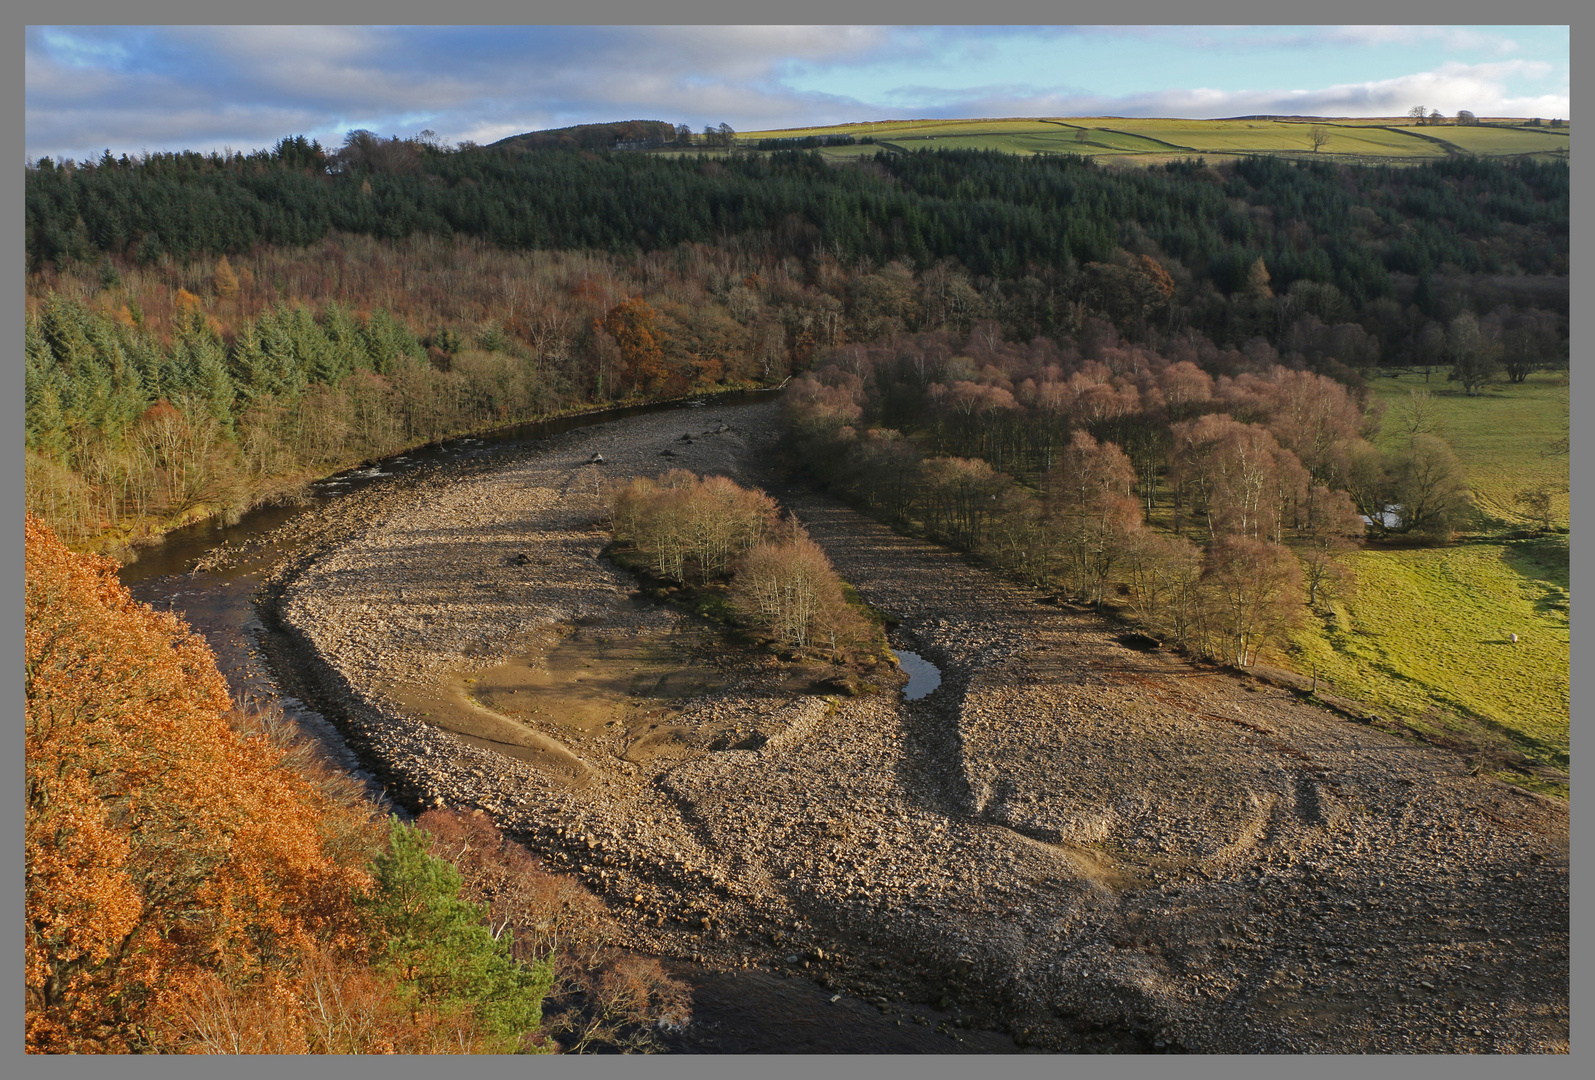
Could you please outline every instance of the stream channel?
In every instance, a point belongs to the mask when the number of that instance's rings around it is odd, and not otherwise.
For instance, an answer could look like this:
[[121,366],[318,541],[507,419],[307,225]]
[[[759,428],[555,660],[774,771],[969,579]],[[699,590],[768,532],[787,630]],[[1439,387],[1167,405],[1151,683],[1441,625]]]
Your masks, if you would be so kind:
[[[234,700],[265,708],[275,706],[320,743],[348,772],[364,781],[372,798],[385,810],[404,815],[344,741],[334,724],[305,702],[281,693],[260,644],[267,631],[254,605],[254,594],[273,565],[297,547],[293,540],[247,548],[243,556],[216,570],[195,570],[196,562],[221,545],[239,546],[266,535],[312,507],[426,468],[469,462],[489,463],[563,431],[624,420],[627,416],[694,407],[691,401],[619,408],[515,426],[479,436],[447,440],[343,472],[311,484],[300,503],[257,507],[229,526],[215,519],[186,526],[136,551],[136,559],[123,566],[119,578],[136,599],[180,616],[211,645]],[[661,958],[667,969],[693,987],[695,1022],[666,1041],[672,1052],[725,1054],[772,1053],[913,1054],[1020,1053],[1011,1037],[995,1032],[964,1030],[955,1035],[936,1030],[950,1015],[926,1005],[905,1003],[895,1017],[851,998],[840,998],[811,980],[754,970],[717,971],[679,959]],[[939,670],[912,652],[896,653],[910,680],[907,697],[920,698],[940,684]],[[768,390],[716,395],[715,404],[751,404],[768,400]]]

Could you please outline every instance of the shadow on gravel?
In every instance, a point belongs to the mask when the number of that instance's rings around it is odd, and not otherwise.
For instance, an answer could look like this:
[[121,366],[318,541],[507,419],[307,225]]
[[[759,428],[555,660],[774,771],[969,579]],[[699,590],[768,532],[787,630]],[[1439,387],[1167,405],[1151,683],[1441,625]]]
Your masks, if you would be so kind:
[[949,674],[943,657],[933,655],[926,645],[894,635],[900,647],[910,647],[943,668],[942,683],[933,695],[914,701],[903,701],[900,707],[904,719],[905,743],[894,765],[899,789],[911,803],[925,810],[943,815],[961,817],[975,812],[973,794],[962,766],[962,745],[958,727],[958,719],[967,686],[967,676]]
[[1010,1036],[995,1032],[958,1029],[948,1024],[953,1015],[921,1005],[887,1005],[887,1011],[848,995],[838,995],[806,979],[779,977],[763,971],[718,972],[690,964],[664,961],[671,974],[692,986],[694,1021],[683,1030],[662,1039],[673,1054],[1014,1054],[1022,1052]]

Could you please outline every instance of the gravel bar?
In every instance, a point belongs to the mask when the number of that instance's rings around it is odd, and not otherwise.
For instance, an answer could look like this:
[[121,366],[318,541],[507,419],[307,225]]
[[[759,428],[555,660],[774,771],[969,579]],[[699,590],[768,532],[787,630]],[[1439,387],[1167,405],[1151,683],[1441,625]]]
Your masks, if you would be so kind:
[[[1567,805],[1474,775],[1455,752],[1413,743],[1322,709],[1292,691],[1118,642],[1123,628],[992,576],[943,548],[903,537],[825,497],[779,486],[769,472],[778,406],[772,403],[651,414],[566,433],[513,457],[435,474],[305,516],[319,540],[276,569],[262,596],[298,691],[329,711],[399,804],[483,810],[552,866],[578,876],[613,908],[629,947],[721,968],[797,972],[886,1014],[934,1001],[951,1028],[1004,1030],[1020,1045],[1051,1052],[1340,1053],[1566,1053],[1570,1028]],[[504,753],[407,714],[401,687],[440,687],[586,626],[614,634],[704,633],[692,616],[638,602],[636,582],[604,560],[600,482],[676,466],[767,486],[797,516],[868,602],[902,620],[893,640],[941,666],[942,686],[914,703],[894,691],[852,698],[795,690],[767,660],[721,652],[722,687],[677,704],[684,751],[639,764],[602,739],[574,740],[557,724],[526,736],[565,757]],[[733,745],[708,738],[727,729],[759,736]]]

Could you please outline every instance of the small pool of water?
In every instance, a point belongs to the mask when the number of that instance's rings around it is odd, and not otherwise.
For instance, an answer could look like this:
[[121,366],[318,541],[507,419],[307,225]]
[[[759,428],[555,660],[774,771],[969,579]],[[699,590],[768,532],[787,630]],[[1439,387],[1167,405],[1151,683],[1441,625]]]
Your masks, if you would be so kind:
[[899,665],[909,676],[909,681],[904,690],[905,700],[915,700],[925,697],[937,689],[941,683],[941,673],[937,666],[913,651],[892,650],[898,661]]

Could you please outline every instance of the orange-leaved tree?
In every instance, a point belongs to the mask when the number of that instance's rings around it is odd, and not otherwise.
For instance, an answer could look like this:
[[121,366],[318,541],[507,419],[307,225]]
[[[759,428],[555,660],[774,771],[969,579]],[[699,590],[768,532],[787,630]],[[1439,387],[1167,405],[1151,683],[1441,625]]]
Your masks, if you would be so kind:
[[655,310],[642,297],[633,297],[609,310],[601,321],[595,319],[595,326],[609,334],[619,347],[620,353],[633,377],[650,392],[659,392],[670,379],[672,373],[665,361]]
[[117,580],[113,560],[72,553],[31,513],[26,529],[25,693],[26,697],[26,1045],[34,1052],[121,1052],[162,1047],[155,1034],[167,1000],[189,996],[198,983],[243,988],[275,980],[309,950],[354,950],[364,944],[355,897],[369,888],[370,876],[346,849],[354,811],[284,764],[283,751],[266,738],[244,738],[229,725],[231,703],[209,647],[178,619],[135,602]]

